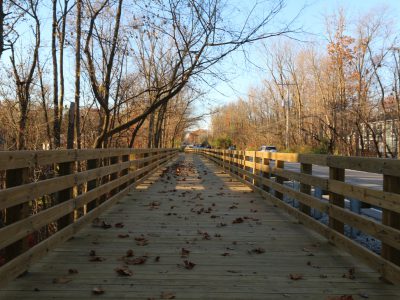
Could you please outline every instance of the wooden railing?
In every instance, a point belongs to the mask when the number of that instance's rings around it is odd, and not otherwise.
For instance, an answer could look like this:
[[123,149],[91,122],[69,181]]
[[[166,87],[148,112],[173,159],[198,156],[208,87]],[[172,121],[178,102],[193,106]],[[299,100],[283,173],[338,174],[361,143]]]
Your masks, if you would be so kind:
[[5,284],[27,270],[32,263],[36,261],[57,245],[71,237],[84,226],[92,221],[138,184],[150,176],[154,171],[167,162],[177,154],[178,150],[174,149],[99,149],[95,150],[65,150],[0,152],[0,173],[1,177],[0,204],[0,210],[3,222],[0,229],[0,257],[2,261],[0,269],[0,286]]
[[[306,155],[291,153],[275,153],[252,151],[237,151],[206,149],[193,150],[200,153],[220,165],[231,174],[254,189],[258,191],[275,205],[295,217],[302,223],[325,237],[332,243],[346,250],[351,254],[362,259],[371,267],[381,273],[383,278],[396,284],[400,284],[400,160],[356,157],[347,157],[323,155]],[[344,233],[345,224],[381,241],[382,246],[380,255],[363,246]],[[371,188],[361,184],[351,184],[345,180],[346,169],[372,173],[376,173],[381,188]],[[381,220],[374,219],[350,210],[345,205],[345,199],[353,199],[373,206],[382,212]],[[311,214],[312,209],[328,216],[329,222],[325,224],[315,219]],[[313,165],[325,166],[326,176],[313,176]],[[327,199],[316,197],[310,192],[317,188],[327,192]],[[285,163],[300,163],[299,171],[285,169]],[[283,200],[285,196],[298,200],[298,208]],[[289,187],[284,181],[294,181],[298,183],[299,189]],[[360,173],[361,176],[368,173]]]

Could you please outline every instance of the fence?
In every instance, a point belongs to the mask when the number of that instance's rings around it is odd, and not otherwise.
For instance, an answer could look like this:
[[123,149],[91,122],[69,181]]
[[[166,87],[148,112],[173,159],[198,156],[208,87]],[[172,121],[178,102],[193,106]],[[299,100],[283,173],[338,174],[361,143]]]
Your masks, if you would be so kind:
[[[302,223],[325,237],[332,243],[344,249],[354,256],[359,257],[371,267],[379,272],[383,278],[394,283],[400,284],[400,160],[356,157],[347,157],[323,155],[306,155],[291,153],[275,153],[252,151],[237,151],[206,149],[193,150],[205,156],[220,165],[235,177],[258,191],[275,205],[298,219]],[[345,225],[349,226],[376,238],[381,241],[382,247],[380,256],[344,234]],[[346,182],[346,169],[378,174],[380,185],[378,189]],[[382,209],[382,221],[373,219],[350,210],[345,207],[345,199],[355,199]],[[311,209],[318,211],[328,216],[328,221],[325,225],[311,216]],[[313,166],[323,166],[329,168],[325,177],[313,175]],[[318,189],[326,191],[329,196],[327,200],[312,195],[311,190]],[[294,198],[299,204],[297,208],[284,201],[284,196]],[[300,163],[299,171],[285,169],[285,163],[289,165],[293,163]],[[289,180],[299,182],[299,191],[284,184]]]
[[2,213],[0,233],[0,255],[2,262],[0,269],[0,284],[3,285],[27,270],[32,263],[36,261],[57,245],[71,237],[84,226],[91,222],[128,192],[135,186],[147,178],[158,168],[167,162],[177,154],[178,150],[174,149],[96,149],[94,150],[61,150],[39,151],[6,151],[0,152],[0,170],[3,182],[0,192],[0,209]]

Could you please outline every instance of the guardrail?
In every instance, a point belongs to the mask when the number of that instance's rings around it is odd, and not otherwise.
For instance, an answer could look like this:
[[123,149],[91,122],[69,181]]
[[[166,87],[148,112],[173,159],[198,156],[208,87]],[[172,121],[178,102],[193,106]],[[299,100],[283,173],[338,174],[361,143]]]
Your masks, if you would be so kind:
[[[371,267],[380,273],[384,279],[397,284],[400,282],[400,160],[372,158],[319,155],[307,155],[292,153],[274,153],[254,151],[237,151],[206,149],[197,149],[193,152],[201,154],[220,165],[235,177],[260,193],[274,204],[298,219],[302,223],[325,237],[332,243],[344,249],[354,256],[359,257]],[[382,178],[382,185],[381,190],[345,182],[345,169],[381,174]],[[381,241],[382,247],[380,256],[343,234],[345,224],[357,229]],[[356,213],[345,208],[345,198],[356,199],[382,209],[382,222],[378,221]],[[313,165],[329,167],[329,176],[325,178],[312,175]],[[327,226],[311,216],[311,208],[327,215],[329,219]],[[326,191],[329,196],[328,201],[315,197],[311,193],[312,188],[319,188]],[[300,163],[300,172],[284,169],[285,162],[294,163]],[[299,208],[294,207],[283,200],[284,195],[296,199],[299,203]],[[293,180],[299,182],[299,191],[284,184],[286,180]]]
[[0,268],[0,285],[4,285],[27,270],[31,264],[43,256],[51,249],[71,237],[86,225],[91,222],[133,188],[151,175],[154,171],[174,157],[177,153],[178,149],[96,149],[94,150],[65,150],[0,152],[0,171],[2,187],[0,191],[0,210],[3,222],[0,232],[0,255],[3,264]]

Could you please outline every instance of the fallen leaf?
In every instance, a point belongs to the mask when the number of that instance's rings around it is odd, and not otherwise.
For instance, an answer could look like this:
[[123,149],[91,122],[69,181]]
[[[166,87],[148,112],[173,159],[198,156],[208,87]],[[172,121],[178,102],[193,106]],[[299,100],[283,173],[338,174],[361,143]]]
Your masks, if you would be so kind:
[[236,224],[243,223],[244,222],[243,218],[239,217],[237,218],[231,222],[233,223],[231,224]]
[[105,293],[105,290],[100,287],[95,287],[92,289],[92,293],[95,295],[100,295]]
[[160,296],[161,299],[175,299],[175,293],[171,292],[162,292]]
[[140,246],[144,246],[148,244],[148,241],[143,235],[139,237],[135,237],[136,244]]
[[118,234],[118,238],[128,238],[129,236],[129,234]]
[[103,257],[96,256],[92,256],[89,260],[89,261],[94,262],[101,262],[107,260]]
[[227,252],[223,253],[222,252],[221,256],[230,256],[231,254]]
[[158,257],[155,257],[154,261],[157,262],[161,261],[160,260],[160,256],[156,256]]
[[138,265],[146,263],[148,257],[146,256],[140,256],[142,257],[138,257],[134,259],[125,259],[124,262],[129,265]]
[[111,224],[109,224],[104,221],[102,221],[101,226],[101,228],[106,229],[108,229],[112,227]]
[[260,247],[256,248],[253,249],[248,251],[251,255],[251,253],[260,254],[265,253],[265,249],[264,249]]
[[188,256],[190,253],[190,251],[184,248],[182,248],[181,251],[181,257],[184,258],[188,257]]
[[126,257],[130,257],[134,256],[134,253],[132,249],[130,249],[126,251]]
[[117,228],[123,228],[124,227],[124,223],[120,222],[118,224],[117,222],[114,226]]
[[90,250],[89,255],[90,256],[96,256],[96,251],[94,250]]
[[196,264],[190,261],[186,260],[184,260],[184,267],[189,270],[193,269],[194,268]]
[[79,273],[77,269],[69,269],[68,272],[70,274],[78,274]]
[[69,282],[73,280],[70,278],[64,277],[60,277],[58,278],[54,278],[52,282],[55,284],[64,284]]
[[303,279],[303,275],[294,273],[293,274],[289,274],[290,279],[293,280],[298,280]]
[[119,267],[114,269],[116,273],[117,272],[120,276],[132,276],[133,274],[133,273],[129,268],[125,267]]
[[327,299],[325,300],[351,300],[355,299],[351,296],[353,295],[342,295],[340,296],[331,296],[327,297]]

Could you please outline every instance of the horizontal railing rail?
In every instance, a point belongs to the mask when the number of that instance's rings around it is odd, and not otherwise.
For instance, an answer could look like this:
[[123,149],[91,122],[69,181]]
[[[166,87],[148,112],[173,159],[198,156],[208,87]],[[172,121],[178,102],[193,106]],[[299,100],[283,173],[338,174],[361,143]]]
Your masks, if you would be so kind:
[[134,187],[142,182],[178,153],[178,149],[123,149],[69,150],[29,151],[0,151],[0,178],[1,182],[0,199],[1,224],[0,229],[0,287],[15,278],[27,270],[33,262],[37,261],[51,249],[71,237],[84,226],[91,222],[125,195]]
[[[197,149],[192,151],[200,153],[220,165],[235,177],[259,192],[273,203],[295,217],[304,224],[322,235],[334,244],[346,250],[351,254],[362,259],[371,267],[376,270],[387,280],[399,284],[400,278],[400,160],[357,157],[348,157],[324,155],[306,155],[291,153],[275,153],[256,151],[238,151],[207,149]],[[355,229],[381,242],[381,251],[373,251],[354,240],[345,228]],[[361,209],[355,210],[349,209],[345,204],[347,200],[367,204],[381,212],[382,218],[374,219],[360,213]],[[346,170],[362,171],[354,175],[359,183],[346,182]],[[316,165],[326,167],[326,174],[313,175],[313,169]],[[324,223],[316,219],[312,212],[317,212],[319,216],[325,215],[328,219]],[[319,197],[311,192],[318,189],[329,197]],[[372,175],[376,177],[373,189],[367,178]],[[288,181],[297,182],[297,188],[288,186]],[[292,162],[297,164],[298,171],[294,170]],[[285,163],[289,166],[291,170],[285,168]],[[283,201],[289,198],[296,201]]]

